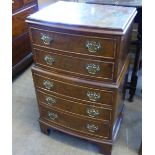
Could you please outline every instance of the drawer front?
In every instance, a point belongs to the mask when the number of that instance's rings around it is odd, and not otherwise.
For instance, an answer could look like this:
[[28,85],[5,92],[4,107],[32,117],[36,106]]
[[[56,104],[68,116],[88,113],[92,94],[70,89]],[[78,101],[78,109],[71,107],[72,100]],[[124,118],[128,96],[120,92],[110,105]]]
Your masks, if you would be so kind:
[[22,0],[12,0],[12,6],[13,10],[15,10],[22,7],[23,3]]
[[37,1],[35,0],[23,0],[24,5],[25,4],[27,4]]
[[114,66],[113,62],[96,61],[90,59],[86,59],[75,57],[54,53],[57,51],[51,52],[53,53],[42,51],[43,50],[33,49],[36,60],[36,64],[48,69],[51,71],[55,70],[59,70],[63,72],[67,72],[73,74],[77,74],[75,75],[93,78],[96,80],[96,78],[102,80],[112,80],[113,78]]
[[116,48],[116,39],[112,38],[114,37],[108,38],[104,38],[94,37],[81,35],[62,33],[49,31],[45,31],[37,29],[31,28],[32,38],[34,44],[37,45],[49,48],[61,50],[66,51],[73,53],[80,53],[80,54],[92,56],[113,59],[115,58]]
[[73,81],[74,84],[68,83],[69,82],[65,82],[64,83],[65,79],[61,79],[61,81],[56,80],[56,76],[55,78],[50,75],[51,76],[41,76],[41,73],[37,74],[33,73],[34,82],[36,87],[49,92],[53,94],[59,94],[63,96],[67,96],[67,97],[80,100],[84,102],[97,103],[103,104],[111,106],[113,101],[113,91],[106,90],[102,89],[103,90],[98,89],[90,88],[92,87],[87,87],[79,86],[77,82],[76,84],[76,81]]
[[55,96],[39,90],[37,90],[37,96],[39,100],[39,103],[50,107],[66,111],[67,112],[77,114],[82,116],[86,116],[90,118],[99,119],[109,121],[111,120],[111,111],[100,106],[101,107],[97,107],[92,104],[88,105],[86,104],[82,104],[78,102],[71,101],[71,100]]
[[91,135],[97,137],[101,137],[107,139],[109,138],[109,130],[110,132],[109,124],[104,122],[98,121],[93,121],[90,119],[85,119],[82,117],[76,117],[72,115],[68,115],[68,114],[57,111],[53,109],[46,108],[43,106],[41,106],[39,107],[40,111],[40,118],[52,123],[68,128],[74,130],[78,132],[84,133],[88,135]]
[[28,28],[26,23],[25,22],[26,17],[31,14],[37,11],[37,5],[33,5],[33,6],[27,8],[22,11],[18,12],[14,14],[13,13],[12,22],[12,32],[13,38],[14,38],[22,34],[23,33],[28,32]]

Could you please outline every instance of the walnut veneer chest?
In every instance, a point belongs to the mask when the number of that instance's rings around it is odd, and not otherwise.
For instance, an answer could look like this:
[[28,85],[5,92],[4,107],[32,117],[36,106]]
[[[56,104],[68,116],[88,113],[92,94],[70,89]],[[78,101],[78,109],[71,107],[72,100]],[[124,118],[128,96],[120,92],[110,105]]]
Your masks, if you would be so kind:
[[33,13],[35,13],[38,9],[38,7],[37,0],[12,0],[12,71],[13,77],[17,74],[32,62],[32,54],[30,41],[29,37],[27,24],[25,22],[26,17]]
[[41,129],[44,133],[48,134],[51,128],[82,138],[93,141],[101,146],[101,151],[107,155],[111,155],[112,145],[116,137],[122,120],[124,105],[125,89],[125,85],[127,81],[130,58],[128,53],[129,49],[129,43],[133,20],[136,14],[136,9],[134,8],[109,6],[71,2],[60,2],[53,4],[28,17],[27,20],[29,26],[29,30],[33,51],[33,56],[35,64],[32,69],[33,78],[34,82],[40,115],[39,121]]

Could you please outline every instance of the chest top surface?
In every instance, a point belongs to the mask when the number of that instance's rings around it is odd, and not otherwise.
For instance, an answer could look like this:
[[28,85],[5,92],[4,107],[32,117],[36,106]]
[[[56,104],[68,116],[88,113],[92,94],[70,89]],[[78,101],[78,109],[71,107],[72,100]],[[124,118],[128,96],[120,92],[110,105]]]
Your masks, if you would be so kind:
[[136,8],[130,7],[115,6],[105,5],[90,4],[73,2],[67,2],[59,1],[55,3],[54,3],[43,9],[27,17],[27,22],[31,23],[32,22],[38,22],[42,24],[43,25],[46,23],[53,25],[62,25],[71,26],[86,27],[107,29],[123,31],[128,24],[134,17],[136,13]]

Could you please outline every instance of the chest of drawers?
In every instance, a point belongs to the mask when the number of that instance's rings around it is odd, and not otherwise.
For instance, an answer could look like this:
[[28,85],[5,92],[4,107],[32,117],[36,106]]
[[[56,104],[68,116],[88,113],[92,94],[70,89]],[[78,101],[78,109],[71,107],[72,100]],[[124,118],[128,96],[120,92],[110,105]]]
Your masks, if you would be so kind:
[[25,22],[25,18],[29,15],[36,12],[38,9],[37,0],[13,0],[12,3],[12,71],[13,77],[15,76],[27,66],[32,62],[32,54],[30,41],[28,33],[28,28],[26,23]]
[[[70,2],[58,2],[30,16],[26,20],[29,26],[29,31],[33,52],[33,56],[35,64],[32,68],[32,72],[36,93],[40,115],[39,121],[41,129],[44,133],[48,134],[51,128],[82,138],[93,141],[101,146],[101,151],[107,155],[111,155],[112,145],[116,137],[122,120],[123,114],[125,94],[125,88],[128,76],[128,67],[130,62],[129,49],[129,43],[133,20],[136,14],[136,9],[134,8],[108,6]],[[62,10],[61,14],[58,10]]]

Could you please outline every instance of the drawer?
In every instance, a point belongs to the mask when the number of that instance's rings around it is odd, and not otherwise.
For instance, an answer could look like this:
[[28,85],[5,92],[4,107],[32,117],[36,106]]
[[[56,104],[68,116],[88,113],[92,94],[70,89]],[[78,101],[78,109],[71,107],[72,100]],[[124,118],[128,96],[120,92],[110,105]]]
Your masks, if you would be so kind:
[[15,10],[22,7],[23,3],[22,0],[12,0],[12,6],[13,10]]
[[37,11],[37,5],[33,5],[33,6],[26,8],[21,11],[17,12],[14,14],[13,13],[12,22],[12,34],[13,38],[17,37],[23,33],[28,32],[28,28],[26,23],[25,22],[26,17],[31,14]]
[[32,40],[33,44],[47,48],[56,49],[66,51],[72,53],[74,53],[98,57],[103,58],[105,58],[114,59],[116,54],[116,39],[113,37],[96,37],[81,35],[73,34],[63,33],[52,31],[47,31],[39,29],[31,28],[31,30]]
[[109,121],[111,120],[111,111],[100,106],[100,107],[95,106],[92,104],[82,104],[79,102],[77,102],[67,99],[52,95],[42,91],[38,90],[36,92],[39,103],[50,107],[55,109],[59,109],[67,112],[68,113],[76,114],[78,115],[85,116],[91,118]]
[[58,51],[53,50],[50,52],[45,51],[37,49],[34,49],[33,52],[34,52],[36,64],[41,66],[41,67],[49,69],[51,71],[55,71],[53,70],[70,73],[72,75],[74,74],[81,77],[94,79],[95,80],[113,80],[114,68],[114,62],[108,62],[82,58],[70,56],[68,55],[63,55],[63,51],[61,55]]
[[107,123],[100,121],[96,121],[89,119],[85,119],[82,117],[77,117],[73,115],[69,115],[69,114],[54,110],[54,109],[47,108],[43,106],[41,106],[39,107],[40,111],[40,119],[43,119],[54,124],[55,124],[68,128],[72,130],[74,130],[81,133],[85,133],[87,135],[91,135],[97,137],[101,137],[106,139],[110,138],[109,137],[110,126],[109,123]]
[[23,0],[23,3],[26,4],[33,3],[31,2],[36,2],[36,0]]
[[73,81],[65,82],[67,81],[63,78],[59,78],[59,80],[57,80],[57,76],[56,75],[52,76],[52,73],[48,74],[42,74],[42,72],[39,72],[39,75],[34,72],[34,69],[32,70],[33,74],[34,83],[36,88],[40,88],[41,90],[45,90],[51,94],[60,94],[61,96],[65,96],[71,99],[81,100],[82,102],[97,103],[106,105],[111,106],[113,102],[113,95],[114,95],[113,91],[108,90],[104,89],[97,89],[91,88],[91,84],[90,87],[86,87],[81,85],[80,86],[78,82],[71,80]]

